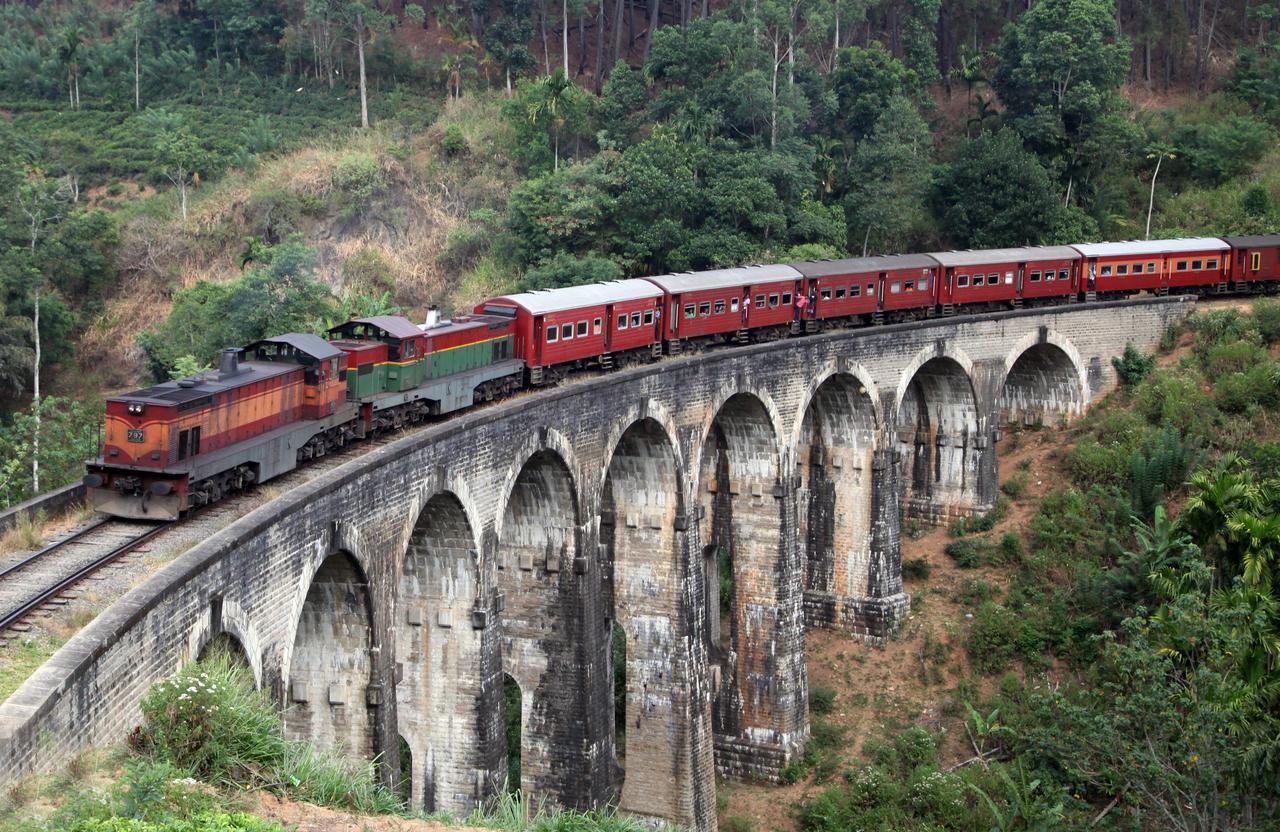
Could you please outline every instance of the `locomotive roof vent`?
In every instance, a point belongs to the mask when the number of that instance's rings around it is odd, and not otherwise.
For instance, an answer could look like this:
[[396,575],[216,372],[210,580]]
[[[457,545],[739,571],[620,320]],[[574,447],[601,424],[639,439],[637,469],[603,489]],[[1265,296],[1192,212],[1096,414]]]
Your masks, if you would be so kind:
[[238,361],[238,356],[242,349],[234,348],[225,348],[222,350],[218,376],[220,380],[232,377],[241,372]]

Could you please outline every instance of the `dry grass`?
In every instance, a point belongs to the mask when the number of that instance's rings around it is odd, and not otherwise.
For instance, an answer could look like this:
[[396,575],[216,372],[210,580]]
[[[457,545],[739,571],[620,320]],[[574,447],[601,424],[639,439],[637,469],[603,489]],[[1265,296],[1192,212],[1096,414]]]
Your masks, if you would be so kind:
[[[507,129],[498,116],[497,97],[469,96],[446,105],[437,123],[420,136],[404,136],[391,126],[320,140],[294,152],[259,163],[253,171],[232,171],[216,184],[194,191],[188,221],[140,208],[124,224],[118,258],[122,285],[81,340],[77,357],[81,366],[104,374],[104,385],[115,390],[137,382],[142,374],[142,354],[136,343],[137,334],[160,323],[171,309],[174,292],[202,280],[224,282],[240,275],[239,257],[249,236],[264,236],[263,222],[279,223],[280,204],[309,206],[291,222],[305,243],[317,249],[319,278],[339,294],[345,286],[344,265],[354,254],[370,248],[387,267],[395,282],[394,300],[418,316],[432,302],[467,310],[480,288],[496,285],[491,273],[477,279],[447,272],[438,262],[451,234],[479,207],[504,210],[512,179],[504,153]],[[334,187],[334,172],[343,159],[357,154],[370,156],[379,162],[388,187],[361,210],[354,209]],[[447,159],[438,145],[446,127],[456,124],[461,128],[471,151],[461,159]]]
[[3,534],[0,538],[0,554],[7,554],[26,551],[32,551],[40,548],[43,543],[44,533],[44,520],[42,516],[32,518],[30,514],[23,512],[17,516],[15,525]]

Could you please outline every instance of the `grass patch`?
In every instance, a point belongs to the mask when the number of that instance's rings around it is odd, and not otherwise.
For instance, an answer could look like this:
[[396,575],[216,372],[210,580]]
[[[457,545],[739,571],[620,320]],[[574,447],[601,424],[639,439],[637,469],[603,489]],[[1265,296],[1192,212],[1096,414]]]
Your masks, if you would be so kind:
[[38,550],[43,544],[43,539],[45,519],[43,512],[38,513],[34,519],[27,511],[17,515],[15,524],[0,537],[0,554]]
[[61,647],[65,639],[47,635],[20,637],[0,647],[0,703],[6,699]]

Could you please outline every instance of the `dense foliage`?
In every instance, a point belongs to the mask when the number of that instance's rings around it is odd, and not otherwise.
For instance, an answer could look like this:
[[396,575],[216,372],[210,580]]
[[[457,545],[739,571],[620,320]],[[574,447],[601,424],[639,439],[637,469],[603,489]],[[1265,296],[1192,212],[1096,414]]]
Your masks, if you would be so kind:
[[1166,339],[1171,347],[1182,337],[1191,347],[1183,359],[1156,367],[1154,357],[1131,349],[1116,363],[1127,383],[1109,404],[1093,411],[1075,430],[1059,461],[1069,481],[1043,498],[1024,535],[989,533],[1009,499],[1022,495],[1025,470],[1006,479],[1002,503],[987,517],[954,524],[947,552],[963,569],[995,565],[1012,574],[1007,592],[976,577],[956,596],[972,613],[965,650],[976,674],[1001,677],[998,692],[981,702],[970,686],[965,730],[976,757],[952,771],[940,768],[931,735],[910,728],[889,746],[872,746],[867,763],[804,807],[800,822],[808,831],[859,828],[930,829],[1157,829],[1186,830],[1268,828],[1280,821],[1280,689],[1275,678],[1280,649],[1280,606],[1274,582],[1280,550],[1280,484],[1276,480],[1279,364],[1262,345],[1275,342],[1276,303],[1264,299],[1249,317],[1230,310],[1197,314]]

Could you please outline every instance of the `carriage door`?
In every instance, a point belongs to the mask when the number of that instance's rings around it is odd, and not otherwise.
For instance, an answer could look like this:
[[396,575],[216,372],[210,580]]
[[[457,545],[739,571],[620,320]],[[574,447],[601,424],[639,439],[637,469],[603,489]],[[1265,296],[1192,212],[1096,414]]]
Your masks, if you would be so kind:
[[887,273],[881,272],[878,276],[878,306],[883,309],[885,298],[885,288]]
[[1024,290],[1024,285],[1025,263],[1019,263],[1017,267],[1016,297],[1021,298]]

